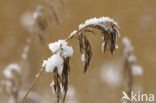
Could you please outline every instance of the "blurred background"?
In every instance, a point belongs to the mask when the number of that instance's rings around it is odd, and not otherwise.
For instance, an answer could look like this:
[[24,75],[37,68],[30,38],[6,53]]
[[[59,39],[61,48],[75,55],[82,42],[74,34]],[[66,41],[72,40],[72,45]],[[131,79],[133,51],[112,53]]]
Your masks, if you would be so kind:
[[[48,29],[46,29],[46,32],[42,33],[42,37],[39,37],[37,33],[32,32],[25,27],[30,26],[31,17],[29,21],[30,14],[35,11],[38,6],[42,5],[44,1],[34,0],[1,0],[0,3],[0,74],[0,80],[4,79],[3,78],[3,71],[9,64],[14,63],[19,64],[24,72],[21,77],[22,81],[20,88],[21,93],[27,90],[32,81],[35,76],[40,70],[43,60],[46,59],[52,55],[48,47],[49,43],[56,41],[59,39],[65,39],[73,30],[78,29],[78,25],[82,23],[86,20],[95,17],[107,16],[113,18],[117,22],[120,27],[120,32],[121,36],[118,40],[119,48],[113,56],[108,52],[103,54],[101,51],[101,39],[100,32],[96,31],[96,35],[89,35],[88,37],[91,43],[93,52],[93,56],[88,71],[84,76],[83,71],[83,64],[81,61],[81,55],[79,51],[79,46],[76,38],[71,40],[69,43],[74,49],[74,54],[71,60],[70,83],[69,101],[71,101],[66,103],[115,103],[121,103],[122,92],[124,89],[122,72],[124,63],[122,55],[122,46],[121,41],[124,36],[128,37],[131,41],[134,48],[134,53],[137,59],[139,66],[140,64],[143,68],[144,73],[139,82],[143,93],[151,94],[156,94],[156,84],[155,80],[156,66],[156,46],[155,48],[156,40],[156,28],[155,30],[156,24],[156,1],[154,0],[86,0],[66,0],[64,5],[60,0],[48,0],[53,6],[58,16],[60,24],[55,20],[55,16],[51,19],[48,18],[46,25],[48,25]],[[52,103],[56,98],[51,89],[50,84],[53,78],[53,74],[44,72],[40,77],[40,78],[32,89],[32,96],[34,92],[37,99],[38,97],[42,103]],[[28,38],[31,38],[31,42],[29,44],[29,50],[27,56],[27,58],[23,60],[21,56],[22,56],[24,48],[27,44]],[[8,101],[10,94],[1,92],[0,95],[0,103],[8,103]],[[116,78],[114,82],[108,79],[110,77],[102,76],[107,74],[109,68],[113,70],[112,75]]]

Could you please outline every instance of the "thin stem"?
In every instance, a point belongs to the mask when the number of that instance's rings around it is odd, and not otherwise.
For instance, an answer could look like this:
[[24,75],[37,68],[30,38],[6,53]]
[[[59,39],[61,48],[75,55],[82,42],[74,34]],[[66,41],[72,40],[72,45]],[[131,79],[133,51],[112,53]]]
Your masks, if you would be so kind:
[[130,97],[132,89],[133,83],[133,78],[132,74],[131,65],[129,69],[128,67],[129,71],[128,69],[128,80],[129,78],[128,83],[128,96]]
[[91,25],[89,25],[81,29],[76,32],[71,36],[70,36],[66,39],[64,40],[67,41],[71,39],[77,35],[77,34],[81,32],[85,29],[93,26]]
[[37,74],[35,78],[32,82],[30,86],[25,95],[20,103],[24,103],[24,102],[32,88],[36,82],[39,78],[44,69],[45,68],[41,68],[40,72]]

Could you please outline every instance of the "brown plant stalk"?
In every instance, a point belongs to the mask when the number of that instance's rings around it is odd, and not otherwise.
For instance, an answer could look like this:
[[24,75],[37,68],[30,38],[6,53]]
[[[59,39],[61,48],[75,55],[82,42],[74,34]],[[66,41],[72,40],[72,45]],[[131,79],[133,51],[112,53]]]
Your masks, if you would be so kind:
[[[66,42],[77,36],[78,36],[78,38],[80,49],[81,54],[84,55],[84,72],[85,74],[89,66],[92,55],[92,51],[90,43],[87,37],[87,36],[84,35],[85,32],[89,32],[93,33],[95,32],[91,29],[96,29],[100,30],[102,34],[102,38],[103,42],[102,49],[105,53],[106,50],[108,50],[113,54],[116,48],[117,44],[117,36],[119,35],[118,28],[119,28],[117,24],[111,19],[108,18],[108,17],[104,17],[97,20],[99,21],[96,23],[92,23],[88,25],[84,24],[85,25],[81,24],[78,31],[76,31],[72,32],[70,36],[66,39],[65,38],[65,42]],[[63,92],[64,94],[63,99],[63,103],[65,102],[66,95],[68,88],[68,79],[70,68],[70,57],[65,57],[62,55],[63,49],[62,44],[60,44],[60,52],[59,52],[61,56],[64,60],[63,61],[63,70],[61,75],[59,74],[58,69],[56,66],[53,71],[54,73],[54,82],[53,87],[55,92],[57,96],[57,103],[59,103],[59,101],[61,94],[61,90],[59,89],[63,88]],[[38,78],[44,69],[45,68],[42,68],[39,74],[34,80],[28,90],[21,103],[23,103],[28,94]],[[54,54],[56,55],[55,51]],[[58,52],[57,50],[56,52]],[[106,21],[107,20],[109,21]]]

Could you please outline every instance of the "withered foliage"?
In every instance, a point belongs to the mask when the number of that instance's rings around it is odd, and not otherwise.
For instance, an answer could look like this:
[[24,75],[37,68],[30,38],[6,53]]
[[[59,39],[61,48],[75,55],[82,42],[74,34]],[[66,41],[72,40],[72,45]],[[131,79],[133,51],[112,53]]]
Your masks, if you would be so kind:
[[125,58],[124,63],[124,73],[126,77],[127,75],[126,80],[127,78],[127,83],[125,89],[129,97],[130,95],[131,97],[131,93],[133,86],[133,78],[132,71],[132,67],[133,63],[132,65],[128,60],[128,58]]
[[102,49],[104,49],[101,51],[106,52],[104,51],[109,50],[112,55],[117,47],[117,37],[120,35],[118,29],[120,28],[117,25],[112,22],[101,22],[101,24],[91,24],[84,27],[79,30],[73,35],[68,37],[67,40],[69,40],[73,38],[77,34],[78,34],[78,38],[80,49],[81,54],[84,54],[85,58],[84,57],[85,61],[84,68],[84,73],[86,73],[88,66],[89,66],[92,55],[91,45],[90,44],[87,38],[84,34],[85,32],[89,32],[95,34],[95,31],[94,33],[93,29],[97,29],[101,31],[102,35],[103,45]]
[[69,78],[70,64],[70,57],[68,57],[64,59],[63,71],[62,74],[62,84],[64,95],[63,99],[63,103],[65,102],[65,100],[68,88],[68,84],[69,80],[68,82]]
[[[13,70],[11,71],[12,77],[13,78],[7,78],[5,77],[3,81],[4,82],[0,84],[4,84],[2,85],[2,89],[6,92],[7,92],[12,96],[14,101],[12,102],[18,103],[19,98],[18,95],[20,90],[21,82],[21,76],[17,71]],[[9,84],[11,85],[8,85]]]
[[61,92],[63,92],[63,103],[65,102],[65,100],[68,88],[68,84],[69,80],[68,82],[69,79],[68,79],[70,68],[70,57],[66,57],[68,58],[64,58],[63,69],[61,76],[59,75],[58,70],[56,67],[54,70],[54,85],[53,85],[55,93],[56,93],[57,97],[57,103],[59,103],[61,95]]
[[61,79],[58,73],[58,69],[56,67],[54,70],[54,83],[53,87],[54,85],[54,90],[57,96],[57,103],[59,103],[59,101],[61,93],[61,86],[60,88],[61,84]]
[[117,26],[112,23],[107,25],[111,27],[108,27],[111,29],[106,29],[98,27],[101,31],[102,33],[102,37],[104,45],[103,46],[105,47],[102,47],[104,52],[107,50],[108,50],[113,54],[116,48],[117,36],[119,35],[118,28]]
[[51,3],[47,1],[42,1],[42,2],[37,8],[36,6],[36,10],[35,10],[33,15],[35,15],[34,27],[33,28],[33,33],[38,35],[39,39],[42,41],[44,40],[43,35],[48,33],[50,29],[50,26],[52,22],[51,22],[52,20],[56,21],[56,22],[59,26],[61,23],[61,21],[58,15],[58,13],[56,9],[52,4],[53,3]]
[[[135,80],[133,73],[132,68],[133,70],[133,66],[137,64],[135,56],[133,52],[133,48],[130,41],[127,37],[124,37],[123,40],[123,49],[122,47],[123,51],[124,64],[123,69],[124,69],[123,72],[124,70],[125,81],[126,85],[125,86],[125,91],[127,92],[128,96],[131,96],[131,91],[133,90],[134,82],[134,78]],[[130,101],[127,101],[127,103],[130,103]]]
[[52,3],[48,2],[43,2],[43,4],[45,8],[46,10],[47,8],[47,13],[48,13],[50,17],[54,18],[54,19],[57,23],[59,26],[61,23],[61,21],[58,14],[57,10]]
[[88,66],[89,66],[92,55],[92,51],[91,46],[86,36],[83,35],[81,31],[78,36],[78,38],[80,49],[81,54],[84,55],[85,62],[84,67],[84,73],[86,73]]
[[[116,48],[117,44],[117,37],[120,35],[118,31],[119,28],[116,22],[115,22],[111,19],[103,17],[104,18],[96,19],[94,17],[92,22],[88,21],[84,23],[86,24],[82,24],[79,26],[79,30],[74,30],[67,39],[64,40],[66,41],[67,43],[69,39],[70,40],[75,37],[78,36],[78,39],[80,50],[81,53],[83,58],[82,58],[84,62],[84,73],[86,73],[88,68],[90,64],[91,59],[93,54],[92,52],[92,48],[88,39],[86,35],[84,34],[87,32],[95,34],[94,29],[100,30],[102,34],[103,45],[103,50],[104,52],[107,50],[111,52],[111,54],[113,54]],[[58,72],[58,68],[55,68],[53,72],[54,72],[54,82],[53,87],[54,85],[54,90],[57,96],[57,103],[59,103],[60,99],[63,93],[63,103],[65,102],[66,94],[67,94],[69,78],[70,64],[70,57],[66,57],[66,58],[62,56],[63,60],[63,70],[60,75],[60,72]],[[94,21],[97,20],[97,22]],[[36,78],[38,78],[37,76]]]

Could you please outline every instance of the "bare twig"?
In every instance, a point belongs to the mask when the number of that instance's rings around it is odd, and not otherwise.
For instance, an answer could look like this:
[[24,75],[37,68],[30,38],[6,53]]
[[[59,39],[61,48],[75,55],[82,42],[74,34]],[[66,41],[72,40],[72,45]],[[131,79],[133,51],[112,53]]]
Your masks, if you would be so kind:
[[45,68],[41,68],[40,72],[37,74],[35,78],[32,82],[30,86],[25,95],[20,103],[24,103],[24,102],[32,88],[36,82],[39,78],[44,69]]

